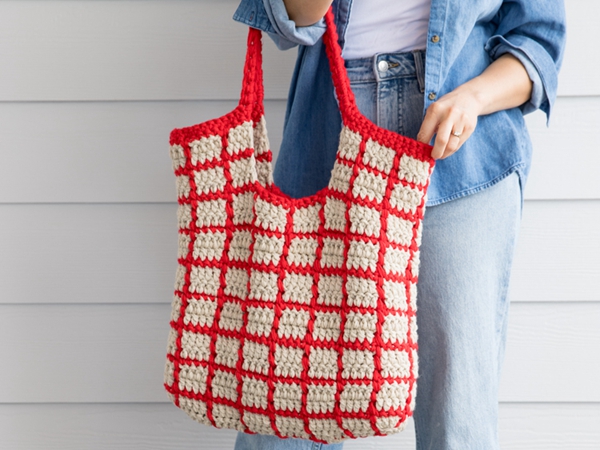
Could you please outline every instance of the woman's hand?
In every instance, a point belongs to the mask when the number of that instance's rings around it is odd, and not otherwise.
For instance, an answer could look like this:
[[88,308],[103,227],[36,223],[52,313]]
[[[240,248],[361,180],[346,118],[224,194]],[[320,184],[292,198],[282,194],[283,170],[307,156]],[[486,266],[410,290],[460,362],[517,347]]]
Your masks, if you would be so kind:
[[495,60],[483,73],[440,98],[429,106],[417,137],[419,142],[430,143],[435,134],[435,139],[431,156],[435,159],[444,159],[456,152],[473,133],[479,116],[522,105],[531,97],[532,83],[524,67],[518,59],[512,55],[507,53]]
[[429,143],[435,134],[436,136],[431,156],[435,159],[444,159],[456,152],[475,130],[480,109],[476,94],[467,90],[467,83],[445,95],[428,107],[420,130],[417,137],[420,142]]

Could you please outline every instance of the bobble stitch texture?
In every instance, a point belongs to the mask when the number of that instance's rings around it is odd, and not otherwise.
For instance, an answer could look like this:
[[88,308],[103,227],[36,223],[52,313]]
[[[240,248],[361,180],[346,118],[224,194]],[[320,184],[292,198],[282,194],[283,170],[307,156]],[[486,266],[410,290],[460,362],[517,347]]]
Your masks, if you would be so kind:
[[414,409],[418,369],[416,303],[420,244],[427,189],[434,162],[430,157],[431,147],[374,125],[359,112],[350,88],[331,11],[325,16],[327,27],[324,40],[342,120],[338,150],[327,187],[308,197],[296,199],[284,194],[273,182],[272,156],[264,117],[261,32],[250,29],[240,105],[222,117],[171,132],[169,150],[175,177],[178,229],[177,262],[164,369],[164,385],[168,398],[197,422],[220,428],[333,443],[350,438],[387,435],[401,431]]

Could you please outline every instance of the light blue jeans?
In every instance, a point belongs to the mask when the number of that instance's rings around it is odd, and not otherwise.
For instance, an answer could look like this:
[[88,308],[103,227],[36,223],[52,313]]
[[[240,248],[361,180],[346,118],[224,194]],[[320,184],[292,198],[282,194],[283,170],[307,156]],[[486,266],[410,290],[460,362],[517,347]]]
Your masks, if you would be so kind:
[[[505,344],[509,303],[507,296],[511,265],[521,217],[522,195],[520,179],[513,171],[482,191],[425,209],[417,303],[417,318],[419,333],[419,374],[414,416],[417,450],[499,450],[497,429],[498,387]],[[424,53],[420,52],[378,55],[374,58],[347,61],[348,72],[359,109],[378,125],[415,138],[422,120]],[[281,439],[276,437],[239,433],[234,450],[341,450],[343,444],[322,444],[300,439]]]

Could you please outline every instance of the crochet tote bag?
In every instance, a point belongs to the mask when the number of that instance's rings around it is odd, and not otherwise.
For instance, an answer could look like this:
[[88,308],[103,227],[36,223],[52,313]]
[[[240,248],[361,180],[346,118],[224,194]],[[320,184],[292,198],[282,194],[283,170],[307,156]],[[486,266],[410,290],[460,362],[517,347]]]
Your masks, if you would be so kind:
[[324,40],[343,121],[336,159],[329,185],[310,197],[294,199],[281,192],[273,183],[270,152],[263,115],[263,86],[260,30],[250,29],[240,105],[225,116],[189,127],[173,130],[169,139],[178,197],[179,252],[163,386],[172,402],[198,422],[216,427],[331,443],[351,438],[390,434],[401,430],[414,409],[417,369],[416,288],[421,228],[427,187],[433,166],[429,146],[376,126],[357,110],[341,55],[331,9],[327,14]]

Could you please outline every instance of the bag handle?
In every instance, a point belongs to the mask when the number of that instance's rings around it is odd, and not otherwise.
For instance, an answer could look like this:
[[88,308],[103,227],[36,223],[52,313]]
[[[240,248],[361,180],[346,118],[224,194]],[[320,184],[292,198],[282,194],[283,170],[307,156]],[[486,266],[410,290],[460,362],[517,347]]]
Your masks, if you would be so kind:
[[242,90],[240,98],[240,104],[247,112],[251,116],[251,120],[256,123],[260,120],[264,113],[264,89],[262,59],[262,34],[260,30],[254,28],[250,28],[247,40],[247,51],[244,69]]
[[[347,123],[360,114],[355,102],[355,98],[351,88],[338,40],[338,36],[334,20],[333,7],[330,7],[324,17],[326,25],[326,31],[323,37],[326,53],[328,58],[334,86],[339,104],[343,122]],[[243,107],[248,108],[247,112],[251,115],[252,121],[257,122],[264,113],[264,87],[262,63],[262,34],[260,30],[251,27],[248,36],[248,45],[245,63],[243,85],[240,103]]]
[[325,21],[327,28],[323,38],[332,76],[333,83],[338,100],[343,123],[347,123],[361,115],[355,103],[355,97],[350,84],[344,61],[341,55],[342,51],[338,41],[338,34],[334,19],[333,7],[330,7],[325,16]]

